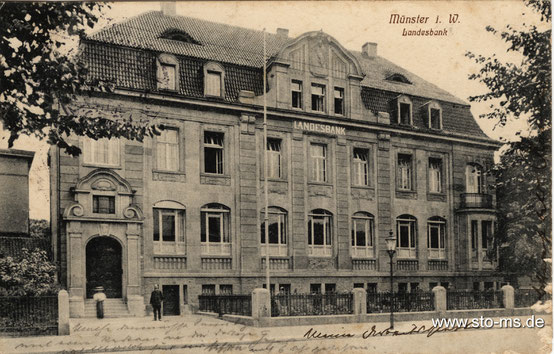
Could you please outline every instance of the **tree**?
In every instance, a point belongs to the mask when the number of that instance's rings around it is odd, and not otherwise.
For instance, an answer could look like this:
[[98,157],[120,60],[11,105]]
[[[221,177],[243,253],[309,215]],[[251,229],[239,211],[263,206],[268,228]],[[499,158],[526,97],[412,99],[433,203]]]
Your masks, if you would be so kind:
[[10,257],[0,258],[0,296],[30,296],[53,295],[57,293],[58,287],[55,280],[56,266],[48,259],[47,254],[44,250],[36,249],[32,251],[23,248],[21,256],[16,258]]
[[[520,31],[509,25],[501,33],[491,27],[487,27],[487,31],[499,36],[509,45],[508,52],[518,52],[522,58],[520,63],[501,62],[496,56],[488,57],[467,53],[466,55],[482,66],[479,72],[470,76],[470,79],[482,81],[489,91],[482,95],[470,97],[470,101],[480,102],[485,101],[491,102],[491,111],[481,116],[496,120],[497,124],[504,125],[512,118],[526,120],[529,132],[514,142],[508,143],[494,171],[497,175],[499,223],[496,242],[500,247],[501,265],[504,270],[515,272],[521,275],[532,275],[542,292],[550,277],[550,265],[544,260],[551,257],[551,123],[552,108],[551,59],[551,28],[541,29],[533,25],[523,25]],[[549,24],[551,20],[551,4],[549,0],[528,0],[524,3],[540,16],[542,24]]]
[[82,3],[78,2],[43,2],[11,3],[0,3],[0,74],[0,88],[0,121],[10,134],[8,142],[10,147],[21,134],[32,135],[58,146],[74,156],[80,153],[78,146],[73,146],[66,141],[71,134],[97,139],[101,138],[122,137],[141,141],[146,134],[151,135],[153,130],[146,120],[137,120],[127,114],[116,117],[104,115],[100,112],[81,111],[69,109],[70,104],[80,97],[96,92],[110,92],[113,88],[112,83],[90,78],[87,69],[79,59],[75,44],[90,29],[97,23],[106,5],[99,2]]

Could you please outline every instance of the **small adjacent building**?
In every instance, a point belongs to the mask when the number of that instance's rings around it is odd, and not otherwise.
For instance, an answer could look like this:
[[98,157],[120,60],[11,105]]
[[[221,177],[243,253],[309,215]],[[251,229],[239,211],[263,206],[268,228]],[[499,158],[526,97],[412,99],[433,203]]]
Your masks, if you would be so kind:
[[[83,316],[93,288],[103,285],[109,298],[119,299],[133,315],[143,314],[154,284],[160,284],[165,296],[165,314],[183,314],[186,305],[197,305],[199,294],[248,293],[265,283],[265,266],[270,266],[272,287],[298,293],[348,291],[357,286],[372,291],[388,291],[389,260],[384,243],[391,230],[397,239],[394,286],[396,291],[415,291],[439,285],[464,289],[496,287],[503,277],[496,270],[492,238],[495,228],[495,193],[487,171],[500,144],[486,136],[475,121],[467,103],[378,55],[377,44],[368,42],[358,51],[347,49],[332,36],[322,32],[309,32],[292,39],[283,28],[267,36],[267,76],[268,142],[263,140],[263,32],[181,16],[166,12],[149,12],[115,25],[82,40],[81,49],[92,78],[113,81],[116,91],[76,100],[73,109],[94,110],[109,115],[144,119],[165,126],[159,137],[138,141],[73,138],[83,151],[80,157],[70,157],[55,147],[51,149],[51,215],[61,280],[70,292],[71,316]],[[268,165],[269,221],[264,225],[264,163]]]

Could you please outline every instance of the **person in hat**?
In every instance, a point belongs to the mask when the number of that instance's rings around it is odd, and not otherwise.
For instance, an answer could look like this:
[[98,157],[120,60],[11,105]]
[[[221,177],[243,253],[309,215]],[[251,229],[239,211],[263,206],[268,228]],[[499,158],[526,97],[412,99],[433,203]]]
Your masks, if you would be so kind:
[[95,292],[95,293],[92,298],[96,301],[97,317],[97,318],[101,319],[104,318],[104,301],[106,298],[106,296],[104,292],[104,288],[101,286],[94,288]]
[[154,314],[154,321],[159,320],[161,321],[161,309],[162,303],[164,299],[163,294],[159,289],[159,288],[158,284],[154,284],[154,289],[151,294],[150,303],[152,306]]

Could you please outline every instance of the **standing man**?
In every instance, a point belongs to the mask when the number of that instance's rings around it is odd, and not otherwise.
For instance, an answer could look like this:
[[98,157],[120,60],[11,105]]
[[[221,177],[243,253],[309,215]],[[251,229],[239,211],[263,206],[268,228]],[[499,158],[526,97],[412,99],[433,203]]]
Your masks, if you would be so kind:
[[154,321],[159,320],[161,321],[161,306],[164,299],[163,297],[163,293],[159,290],[159,288],[158,284],[154,284],[154,289],[151,294],[150,303],[152,305],[154,314]]

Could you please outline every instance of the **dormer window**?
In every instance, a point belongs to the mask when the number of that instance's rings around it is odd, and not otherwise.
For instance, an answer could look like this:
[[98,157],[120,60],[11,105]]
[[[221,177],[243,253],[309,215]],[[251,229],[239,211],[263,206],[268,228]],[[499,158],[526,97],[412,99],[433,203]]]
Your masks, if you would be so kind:
[[386,78],[386,80],[391,81],[408,84],[412,84],[404,75],[397,73],[395,73]]
[[183,31],[176,29],[169,29],[160,35],[160,38],[173,40],[185,43],[189,43],[193,44],[200,45],[200,43],[187,33]]
[[222,66],[216,63],[210,62],[204,66],[204,92],[206,96],[219,97],[225,97],[224,86],[224,70]]
[[442,110],[440,105],[436,102],[432,102],[428,104],[427,108],[428,124],[429,128],[434,129],[442,129]]
[[398,120],[398,124],[405,125],[412,125],[412,105],[411,101],[408,97],[404,96],[398,97],[397,104]]
[[178,79],[179,65],[177,60],[173,55],[163,54],[158,57],[157,64],[157,84],[158,90],[164,90],[177,91],[179,86],[178,83]]

